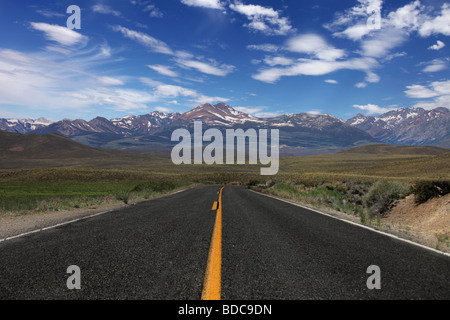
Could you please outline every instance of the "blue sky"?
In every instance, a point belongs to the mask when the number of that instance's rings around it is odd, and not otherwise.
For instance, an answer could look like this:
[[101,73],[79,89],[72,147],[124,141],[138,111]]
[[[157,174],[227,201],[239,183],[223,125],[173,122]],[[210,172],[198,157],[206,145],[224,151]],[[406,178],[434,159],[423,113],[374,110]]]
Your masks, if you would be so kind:
[[[199,0],[23,1],[0,1],[0,118],[33,118],[44,117],[56,121],[64,118],[89,120],[99,115],[108,118],[142,114],[157,110],[165,112],[185,112],[205,102],[213,103],[224,102],[239,110],[262,117],[301,112],[328,113],[346,120],[360,112],[367,115],[379,114],[399,107],[450,108],[450,3],[438,0],[403,1],[363,0],[280,0],[276,1],[224,0]],[[70,15],[66,11],[71,4],[81,7],[81,29],[67,29],[66,22]]]

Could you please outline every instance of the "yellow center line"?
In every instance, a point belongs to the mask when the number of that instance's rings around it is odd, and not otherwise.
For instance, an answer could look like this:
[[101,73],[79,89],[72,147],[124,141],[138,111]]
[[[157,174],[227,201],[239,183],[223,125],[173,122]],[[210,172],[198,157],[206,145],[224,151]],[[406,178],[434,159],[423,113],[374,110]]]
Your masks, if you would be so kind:
[[202,300],[221,300],[221,273],[222,255],[221,251],[222,247],[222,191],[224,187],[222,187],[219,192],[219,196],[216,217],[213,234],[210,247],[209,252],[207,267],[205,275],[202,296]]

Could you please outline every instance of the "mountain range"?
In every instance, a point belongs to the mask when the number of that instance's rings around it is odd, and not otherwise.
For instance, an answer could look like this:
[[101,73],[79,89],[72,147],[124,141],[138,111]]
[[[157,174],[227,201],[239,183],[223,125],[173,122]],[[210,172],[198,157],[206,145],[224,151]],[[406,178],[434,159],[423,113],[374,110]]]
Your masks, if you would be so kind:
[[427,110],[420,108],[404,108],[388,112],[378,116],[366,116],[359,114],[347,121],[347,124],[362,130],[368,133],[376,139],[388,144],[399,145],[430,145],[450,148],[450,111],[446,108],[441,107],[431,110]]
[[335,152],[362,145],[378,143],[385,143],[397,145],[431,145],[445,147],[450,147],[449,126],[450,111],[445,108],[426,110],[419,108],[410,108],[400,109],[375,117],[360,114],[346,121],[327,114],[316,115],[307,113],[287,114],[270,118],[259,118],[236,110],[224,103],[214,104],[203,104],[185,113],[165,113],[156,111],[144,115],[128,116],[108,120],[102,117],[97,117],[89,121],[80,119],[72,120],[66,119],[54,122],[41,118],[36,120],[26,119],[0,119],[0,130],[25,134],[58,134],[92,147],[108,149],[117,149],[143,153],[153,151],[167,150],[177,143],[171,141],[171,133],[178,128],[186,128],[193,131],[193,120],[202,120],[204,131],[211,126],[220,130],[232,128],[265,128],[280,129],[280,139],[281,155],[304,155]]

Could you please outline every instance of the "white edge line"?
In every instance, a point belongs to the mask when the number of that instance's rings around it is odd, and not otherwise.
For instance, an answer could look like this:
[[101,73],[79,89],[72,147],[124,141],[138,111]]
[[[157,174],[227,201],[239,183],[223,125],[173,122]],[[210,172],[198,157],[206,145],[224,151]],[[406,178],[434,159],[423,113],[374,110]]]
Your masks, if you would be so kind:
[[299,204],[291,201],[262,193],[254,191],[249,189],[251,192],[278,200],[287,203],[321,214],[341,221],[363,228],[383,235],[405,242],[437,253],[450,257],[450,253],[443,252],[427,246],[399,237],[395,235],[391,234],[378,230],[366,225],[361,224],[348,220],[344,219],[322,212]]
[[[0,239],[0,243],[9,240],[17,238],[31,234],[50,229],[65,225],[97,216],[110,212],[117,210],[115,209],[111,210],[110,210],[102,212],[79,218],[53,225],[42,228],[37,229],[27,232],[12,236],[7,237],[2,239]],[[158,197],[160,198],[177,194],[187,190],[191,188],[187,188],[175,192],[170,194],[165,195],[161,197]],[[157,199],[159,198],[147,200],[149,201]]]

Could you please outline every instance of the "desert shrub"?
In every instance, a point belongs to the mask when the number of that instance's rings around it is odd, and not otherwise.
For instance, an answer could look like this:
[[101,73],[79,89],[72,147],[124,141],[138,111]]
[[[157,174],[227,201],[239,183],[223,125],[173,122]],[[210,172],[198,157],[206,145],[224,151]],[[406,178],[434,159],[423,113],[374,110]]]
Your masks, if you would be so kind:
[[393,202],[407,196],[410,192],[409,188],[404,184],[400,182],[384,181],[378,181],[371,186],[367,192],[364,197],[364,202],[366,206],[372,214],[385,214],[390,208]]
[[251,180],[247,183],[247,187],[253,187],[257,185],[258,185],[259,182],[256,180]]
[[155,181],[157,182],[152,181],[154,182],[149,182],[141,183],[135,186],[131,191],[132,192],[150,191],[151,192],[160,192],[169,191],[175,189],[176,187],[175,183],[171,182],[163,181]]
[[277,183],[274,187],[275,190],[278,191],[285,192],[291,194],[295,194],[299,192],[299,190],[294,186],[290,184],[283,182],[279,183]]
[[118,192],[116,195],[116,199],[125,203],[123,204],[128,204],[129,199],[130,197],[130,193],[132,193],[128,190],[126,191],[125,190]]
[[425,202],[430,199],[448,194],[450,189],[450,181],[420,181],[415,184],[412,189],[412,192],[415,196],[415,200],[416,204],[420,204]]

